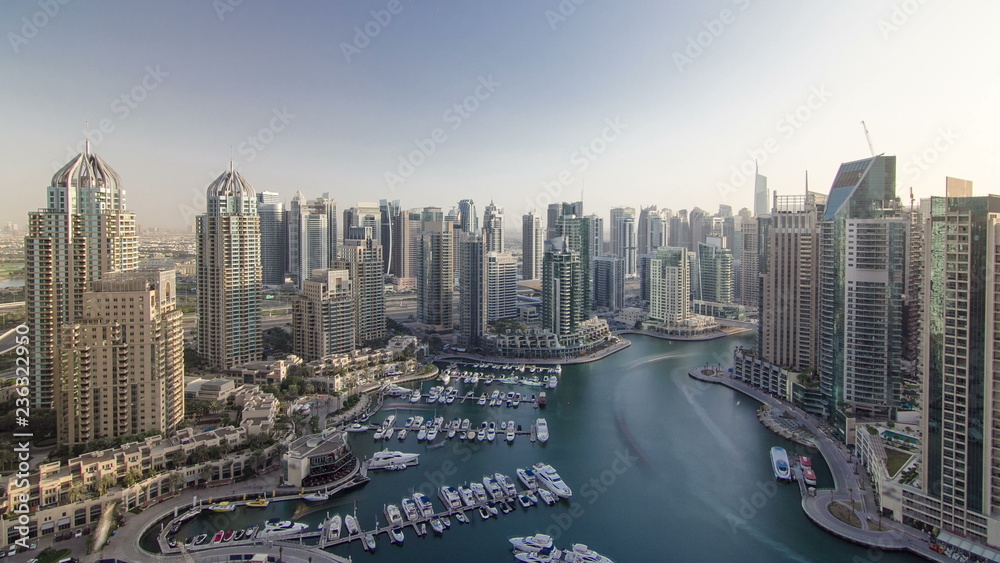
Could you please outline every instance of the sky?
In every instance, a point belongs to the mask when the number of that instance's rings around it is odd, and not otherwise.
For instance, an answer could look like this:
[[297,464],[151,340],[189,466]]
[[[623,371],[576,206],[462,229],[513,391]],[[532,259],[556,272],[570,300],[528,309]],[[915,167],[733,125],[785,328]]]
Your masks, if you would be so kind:
[[807,175],[812,190],[826,193],[840,163],[871,156],[861,121],[866,123],[875,152],[898,156],[897,189],[900,197],[943,195],[945,175],[974,180],[977,194],[1000,193],[1000,159],[996,158],[996,132],[1000,123],[1000,43],[994,38],[1000,3],[989,1],[943,2],[931,0],[813,2],[541,0],[526,2],[473,2],[453,0],[214,1],[13,0],[0,3],[0,120],[0,165],[7,171],[0,179],[0,223],[26,224],[26,213],[42,206],[53,172],[83,149],[88,124],[93,149],[122,176],[128,204],[142,227],[187,228],[204,208],[204,189],[233,161],[257,191],[275,191],[289,201],[296,190],[311,198],[329,192],[343,209],[359,202],[398,198],[404,208],[456,205],[460,198],[473,198],[480,212],[491,199],[505,209],[508,228],[517,227],[521,214],[554,201],[585,200],[585,212],[606,216],[612,206],[718,209],[718,204],[752,208],[754,162],[779,194],[802,193]]

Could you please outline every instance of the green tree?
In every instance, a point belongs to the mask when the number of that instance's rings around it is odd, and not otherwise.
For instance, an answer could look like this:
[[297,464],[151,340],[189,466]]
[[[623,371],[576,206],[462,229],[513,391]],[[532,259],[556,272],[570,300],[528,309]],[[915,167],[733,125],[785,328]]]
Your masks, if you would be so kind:
[[136,468],[131,468],[126,474],[122,480],[125,487],[130,487],[142,479],[142,473],[140,469]]

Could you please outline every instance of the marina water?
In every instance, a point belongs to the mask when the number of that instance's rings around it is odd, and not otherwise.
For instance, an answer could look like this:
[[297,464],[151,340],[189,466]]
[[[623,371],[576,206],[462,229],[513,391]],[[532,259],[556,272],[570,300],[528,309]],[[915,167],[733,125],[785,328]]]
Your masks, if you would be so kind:
[[[330,551],[364,561],[510,563],[513,559],[507,538],[543,532],[554,536],[558,548],[581,542],[620,563],[663,561],[909,561],[917,559],[900,553],[882,553],[841,541],[814,526],[801,511],[798,485],[774,482],[768,450],[777,444],[793,455],[813,455],[820,487],[833,486],[827,467],[816,453],[770,433],[756,419],[757,403],[725,387],[693,381],[686,373],[697,366],[726,364],[735,345],[752,346],[752,335],[702,342],[672,342],[631,335],[632,347],[596,363],[563,367],[557,390],[549,390],[547,407],[481,407],[470,401],[448,405],[409,404],[405,399],[387,398],[384,410],[372,417],[373,424],[395,411],[398,427],[411,415],[469,418],[474,429],[484,420],[513,421],[527,430],[539,415],[547,419],[551,436],[547,444],[534,443],[524,434],[508,445],[500,432],[493,443],[443,439],[444,446],[429,447],[412,433],[403,441],[375,442],[370,434],[348,434],[351,448],[361,458],[383,448],[421,454],[420,465],[403,471],[372,472],[370,484],[324,503],[279,502],[262,509],[240,508],[229,514],[204,514],[183,526],[177,538],[248,526],[274,517],[310,523],[314,529],[328,514],[352,514],[356,502],[359,521],[366,530],[386,523],[383,506],[422,490],[440,511],[437,489],[441,484],[457,486],[499,472],[516,480],[515,469],[543,461],[554,466],[573,489],[573,498],[549,507],[542,504],[483,521],[475,511],[469,511],[470,525],[455,521],[443,535],[417,537],[411,526],[404,527],[405,543],[393,546],[385,534],[378,536],[375,553],[365,553],[359,540]],[[475,396],[496,389],[534,394],[540,389],[478,383]],[[452,379],[461,399],[470,387]],[[424,390],[441,383],[435,380],[421,383]]]

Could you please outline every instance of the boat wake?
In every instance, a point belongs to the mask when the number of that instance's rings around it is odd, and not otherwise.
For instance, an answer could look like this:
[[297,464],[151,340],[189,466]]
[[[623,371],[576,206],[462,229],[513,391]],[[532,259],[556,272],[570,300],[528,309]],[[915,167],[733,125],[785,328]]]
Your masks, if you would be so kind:
[[627,371],[649,364],[669,359],[685,357],[690,354],[678,353],[667,353],[633,361],[624,366],[624,370]]

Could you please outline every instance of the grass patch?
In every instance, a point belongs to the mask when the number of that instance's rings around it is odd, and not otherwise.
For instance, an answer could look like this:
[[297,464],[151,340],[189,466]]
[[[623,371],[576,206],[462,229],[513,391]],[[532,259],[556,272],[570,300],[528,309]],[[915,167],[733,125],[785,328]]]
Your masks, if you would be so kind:
[[886,467],[890,477],[895,477],[898,472],[908,463],[913,456],[909,453],[887,447],[884,449],[886,453]]
[[829,505],[828,509],[831,514],[839,520],[849,525],[857,528],[861,528],[861,522],[859,517],[848,507],[838,502],[834,502]]
[[39,563],[54,563],[71,555],[71,549],[60,549],[46,548],[38,554]]

